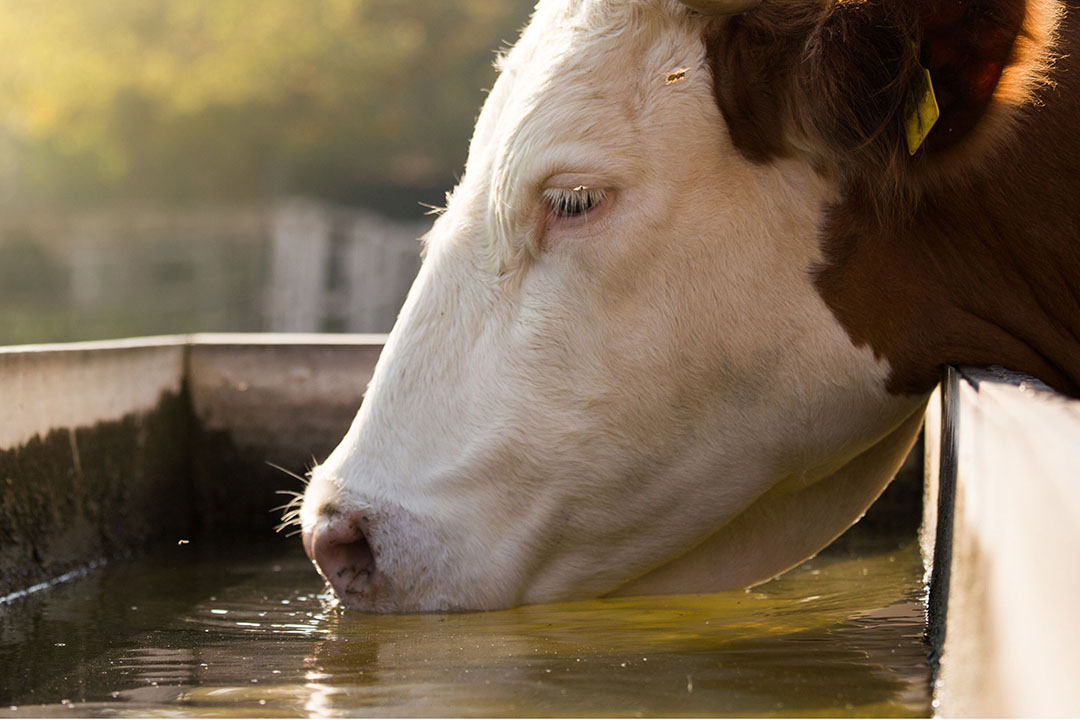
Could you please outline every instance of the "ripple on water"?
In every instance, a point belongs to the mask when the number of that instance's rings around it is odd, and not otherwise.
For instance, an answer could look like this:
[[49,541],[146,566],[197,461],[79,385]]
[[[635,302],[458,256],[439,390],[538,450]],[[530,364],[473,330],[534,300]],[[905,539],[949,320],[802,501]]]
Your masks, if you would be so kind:
[[16,601],[0,612],[0,666],[18,669],[0,681],[0,715],[113,715],[120,714],[247,715],[761,715],[927,715],[930,710],[923,633],[922,567],[915,544],[884,540],[856,555],[835,550],[751,592],[591,600],[486,613],[367,616],[334,608],[302,553],[256,555],[249,549],[231,556],[200,558],[186,548],[121,566],[107,567],[67,584]]

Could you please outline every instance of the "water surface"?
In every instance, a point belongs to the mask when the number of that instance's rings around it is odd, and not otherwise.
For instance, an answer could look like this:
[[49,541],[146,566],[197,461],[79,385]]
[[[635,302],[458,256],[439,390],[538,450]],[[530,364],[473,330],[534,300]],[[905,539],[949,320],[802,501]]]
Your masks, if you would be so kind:
[[881,540],[853,548],[831,550],[778,579],[747,592],[596,600],[486,613],[370,616],[333,608],[307,559],[293,546],[214,548],[185,544],[137,561],[111,564],[74,580],[0,606],[0,716],[235,716],[362,715],[391,716],[656,716],[926,716],[931,711],[923,634],[924,593],[921,562],[914,541]]

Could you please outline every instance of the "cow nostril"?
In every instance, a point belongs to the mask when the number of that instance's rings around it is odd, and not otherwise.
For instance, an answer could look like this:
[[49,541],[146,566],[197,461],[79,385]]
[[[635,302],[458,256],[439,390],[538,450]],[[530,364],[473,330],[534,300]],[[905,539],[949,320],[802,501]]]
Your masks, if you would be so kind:
[[365,532],[366,518],[358,514],[335,518],[324,526],[316,528],[309,537],[305,538],[305,548],[322,576],[328,581],[339,598],[348,604],[350,598],[365,593],[369,586],[371,577],[375,569],[375,559]]
[[350,592],[355,592],[362,588],[352,587],[359,581],[365,581],[373,569],[373,559],[367,539],[362,537],[354,542],[328,545],[323,552],[317,556],[317,561],[337,590],[344,583]]

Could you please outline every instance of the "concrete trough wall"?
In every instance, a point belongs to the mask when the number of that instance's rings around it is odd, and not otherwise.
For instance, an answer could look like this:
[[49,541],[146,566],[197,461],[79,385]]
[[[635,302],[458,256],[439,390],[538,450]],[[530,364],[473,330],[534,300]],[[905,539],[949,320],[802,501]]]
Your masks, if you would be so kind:
[[270,531],[278,519],[269,509],[283,502],[278,490],[299,490],[303,485],[268,462],[301,476],[315,461],[323,459],[344,435],[359,405],[382,345],[382,336],[211,335],[150,338],[119,342],[0,348],[0,598],[149,543],[182,539],[196,533]]
[[939,666],[935,697],[936,712],[943,716],[1013,717],[1018,716],[1056,717],[1080,715],[1080,510],[1080,401],[1064,398],[1032,378],[1003,370],[950,369],[938,401],[931,401],[926,424],[927,526],[936,530],[936,543],[927,531],[923,551],[933,559],[930,612],[930,632]]

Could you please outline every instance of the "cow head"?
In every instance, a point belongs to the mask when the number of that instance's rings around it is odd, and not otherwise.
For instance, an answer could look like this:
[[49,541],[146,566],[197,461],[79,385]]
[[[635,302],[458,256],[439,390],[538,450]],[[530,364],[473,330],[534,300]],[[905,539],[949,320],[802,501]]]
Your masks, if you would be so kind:
[[[464,176],[425,241],[425,260],[376,368],[365,401],[345,439],[311,477],[301,511],[305,546],[346,606],[373,611],[480,609],[614,593],[706,591],[764,581],[817,551],[860,516],[892,476],[914,439],[929,386],[890,388],[893,367],[872,347],[853,339],[819,289],[825,217],[854,189],[894,170],[901,128],[878,131],[861,116],[830,116],[820,102],[807,117],[795,112],[794,96],[811,91],[797,71],[819,44],[847,42],[824,21],[842,6],[876,5],[832,0],[729,2],[657,0],[543,0],[517,45],[499,62],[501,73],[477,121]],[[879,55],[899,74],[911,70],[913,38],[897,34]],[[883,125],[899,118],[903,97],[892,93],[867,100]],[[786,54],[768,51],[764,40],[783,29]],[[829,92],[866,90],[838,77]],[[897,11],[890,27],[901,30],[910,13]],[[835,111],[849,112],[858,98],[845,97]]]

